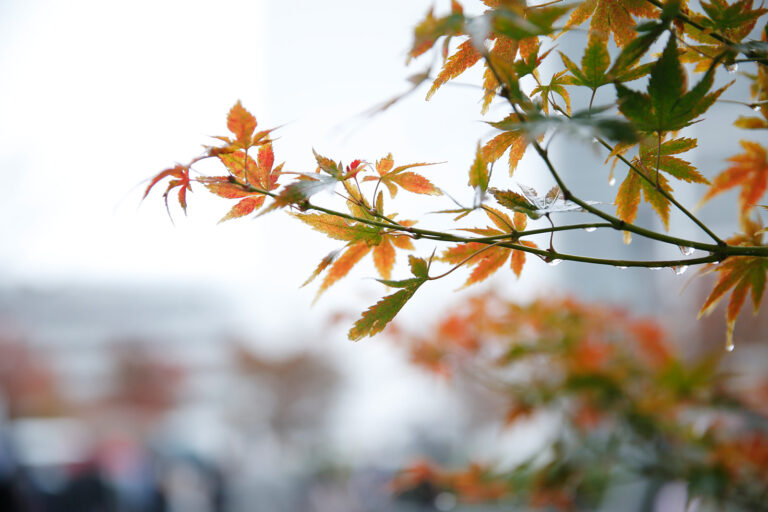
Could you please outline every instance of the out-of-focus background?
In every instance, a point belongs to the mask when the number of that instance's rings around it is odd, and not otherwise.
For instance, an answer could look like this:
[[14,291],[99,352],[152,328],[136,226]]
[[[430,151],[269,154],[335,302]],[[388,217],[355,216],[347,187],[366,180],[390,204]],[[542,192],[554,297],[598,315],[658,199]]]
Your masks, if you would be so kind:
[[[479,115],[479,94],[470,87],[446,86],[427,104],[422,87],[385,112],[369,117],[369,109],[410,88],[407,76],[426,70],[430,56],[404,66],[412,28],[432,2],[404,0],[382,3],[336,0],[162,1],[30,0],[0,3],[0,411],[0,480],[14,482],[13,492],[3,488],[0,503],[16,503],[18,510],[243,511],[449,510],[456,504],[448,497],[420,504],[393,501],[388,482],[395,470],[417,457],[523,457],[541,436],[541,424],[515,430],[515,437],[484,420],[482,400],[410,365],[401,349],[378,338],[352,345],[344,334],[355,317],[383,293],[370,264],[363,264],[313,306],[314,288],[298,288],[322,257],[337,245],[280,214],[215,224],[228,208],[225,202],[193,193],[187,217],[172,207],[172,224],[158,193],[141,202],[148,176],[197,155],[210,136],[226,133],[225,114],[238,99],[257,116],[260,128],[278,126],[275,156],[290,170],[314,170],[312,148],[335,159],[372,161],[392,152],[397,162],[446,162],[424,172],[461,202],[472,202],[464,181],[477,141],[491,133]],[[507,273],[478,287],[521,300],[544,294],[570,294],[615,302],[638,312],[693,316],[702,292],[694,282],[681,301],[677,293],[686,278],[666,273],[593,269],[564,264],[555,269],[532,260],[519,281]],[[443,308],[462,299],[460,272],[421,291],[401,314],[400,323],[411,329],[425,329]],[[612,197],[605,172],[587,173],[604,159],[589,148],[563,146],[560,164],[597,197]],[[692,327],[668,322],[672,330],[705,344],[721,343],[715,320]],[[617,237],[594,236],[591,250],[646,251],[639,240],[624,248]],[[517,179],[545,188],[530,154],[519,168]],[[451,207],[449,202],[405,204],[411,215]],[[746,321],[741,341],[760,337],[766,323]],[[677,232],[694,236],[691,226],[672,223]],[[580,41],[568,36],[559,41],[561,50]],[[579,249],[578,240],[562,236],[562,245]],[[716,158],[702,151],[700,164]],[[710,145],[715,156],[726,142]]]

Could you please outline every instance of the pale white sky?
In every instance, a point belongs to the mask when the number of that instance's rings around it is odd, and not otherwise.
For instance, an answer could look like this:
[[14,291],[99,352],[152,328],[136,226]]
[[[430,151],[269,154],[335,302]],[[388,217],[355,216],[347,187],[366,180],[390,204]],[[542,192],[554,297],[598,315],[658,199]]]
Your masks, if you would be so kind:
[[[479,119],[479,92],[464,87],[445,88],[426,104],[423,88],[392,110],[369,120],[358,114],[408,88],[407,76],[424,70],[429,58],[404,66],[413,26],[431,6],[432,1],[286,0],[239,1],[139,0],[131,2],[29,0],[0,3],[0,241],[0,279],[6,286],[27,285],[187,285],[214,286],[232,296],[244,329],[289,340],[299,325],[303,334],[325,331],[328,314],[340,310],[356,315],[386,293],[369,261],[329,291],[314,309],[310,307],[316,288],[297,289],[322,257],[338,245],[279,213],[216,225],[230,204],[199,189],[189,197],[189,217],[174,209],[175,226],[169,221],[158,191],[142,204],[140,200],[147,178],[176,162],[196,157],[209,135],[226,134],[226,112],[238,98],[255,114],[262,128],[285,124],[275,145],[276,158],[290,170],[313,171],[312,147],[331,158],[376,160],[391,151],[397,162],[448,162],[425,171],[432,181],[471,204],[466,175],[478,140],[491,132]],[[328,351],[341,354],[358,389],[349,399],[357,420],[339,433],[354,450],[369,446],[369,435],[403,435],[408,424],[426,415],[445,416],[444,387],[434,382],[422,388],[424,399],[413,401],[415,371],[406,374],[386,344],[367,342],[353,346],[341,336],[325,341],[320,334],[306,343],[327,342]],[[422,290],[400,316],[413,325],[435,320],[447,301],[456,302],[471,292],[452,293],[467,277],[459,272]],[[543,264],[535,262],[518,282],[509,271],[496,282],[518,296],[534,287]],[[447,199],[409,201],[404,209],[412,218],[422,212],[453,207]],[[400,434],[392,430],[393,418],[399,418]],[[421,245],[421,255],[429,255],[433,246]],[[343,333],[353,320],[350,316],[339,333]],[[435,215],[424,222],[440,222]]]
[[[215,225],[229,206],[199,190],[191,196],[188,218],[175,209],[176,226],[169,222],[158,193],[143,203],[139,201],[147,178],[166,167],[197,155],[209,135],[226,134],[225,115],[237,98],[255,113],[262,127],[285,124],[275,148],[278,161],[286,160],[286,169],[306,171],[313,169],[312,147],[332,158],[374,160],[391,151],[398,162],[447,161],[426,172],[435,182],[469,203],[466,174],[477,140],[490,132],[479,120],[478,93],[470,89],[445,87],[430,103],[423,102],[423,89],[387,113],[369,120],[357,114],[407,88],[406,76],[424,70],[427,59],[404,66],[413,24],[426,12],[431,2],[402,0],[385,4],[344,0],[318,2],[297,0],[208,2],[175,0],[120,2],[31,0],[0,5],[0,169],[4,185],[0,191],[0,240],[0,278],[7,283],[94,282],[203,282],[244,290],[260,290],[254,301],[269,292],[280,303],[308,308],[315,290],[295,290],[319,259],[337,245],[278,214],[255,220],[246,219]],[[338,286],[346,291],[328,294],[328,303],[369,301],[384,291],[376,282],[361,279],[375,274],[368,264]],[[405,208],[411,215],[452,206],[445,200],[412,202]],[[461,285],[463,275],[433,287],[439,297]]]

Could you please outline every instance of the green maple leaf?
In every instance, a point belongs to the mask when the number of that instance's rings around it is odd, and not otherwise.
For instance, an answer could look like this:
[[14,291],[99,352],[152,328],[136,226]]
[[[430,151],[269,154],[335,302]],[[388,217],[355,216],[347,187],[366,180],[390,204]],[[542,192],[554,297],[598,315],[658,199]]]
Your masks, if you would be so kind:
[[398,281],[386,280],[381,280],[381,282],[391,287],[400,288],[397,292],[385,297],[365,311],[349,332],[348,337],[355,342],[366,336],[372,336],[382,331],[387,324],[392,320],[423,283],[428,280],[428,265],[425,260],[411,256],[409,260],[413,278]]
[[696,139],[680,138],[663,142],[660,147],[654,139],[650,137],[640,142],[639,153],[633,161],[633,165],[640,169],[644,170],[647,180],[642,178],[637,172],[631,170],[620,187],[615,200],[617,208],[617,216],[627,222],[634,222],[641,199],[641,194],[657,213],[666,228],[668,228],[670,207],[670,200],[662,194],[659,189],[667,193],[673,192],[667,179],[662,173],[663,172],[679,180],[691,183],[709,184],[708,180],[697,171],[693,165],[686,161],[673,155],[685,152],[696,147]]
[[690,125],[711,106],[728,85],[712,93],[707,94],[713,85],[715,68],[711,67],[698,84],[688,91],[686,73],[680,61],[675,37],[672,35],[658,61],[652,65],[647,93],[643,93],[632,90],[617,82],[615,84],[620,110],[633,124],[639,131],[660,133],[679,130]]
[[571,106],[570,97],[564,86],[569,83],[568,77],[565,76],[566,71],[564,70],[554,74],[551,79],[549,84],[545,85],[543,84],[539,85],[531,92],[531,96],[539,94],[542,101],[542,109],[546,115],[549,113],[549,103],[553,102],[554,94],[558,95],[565,101],[567,114],[571,115]]
[[608,69],[611,61],[606,42],[600,38],[592,37],[589,42],[581,61],[581,68],[577,65],[566,55],[560,52],[563,63],[570,74],[564,83],[571,85],[584,86],[595,90],[614,81],[627,82],[637,79],[649,73],[651,64],[645,64],[622,70],[616,75],[609,74]]
[[707,16],[696,17],[700,24],[707,28],[721,33],[732,39],[741,40],[749,34],[760,16],[768,11],[764,8],[752,9],[753,0],[741,0],[730,4],[725,0],[715,0],[711,2],[702,1],[701,6]]

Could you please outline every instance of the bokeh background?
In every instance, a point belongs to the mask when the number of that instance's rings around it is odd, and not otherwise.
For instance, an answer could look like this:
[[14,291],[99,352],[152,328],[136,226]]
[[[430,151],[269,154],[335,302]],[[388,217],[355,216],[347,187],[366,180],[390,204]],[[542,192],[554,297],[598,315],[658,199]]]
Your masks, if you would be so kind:
[[[45,496],[44,510],[84,510],[86,498],[107,493],[119,496],[120,510],[222,511],[227,510],[319,511],[452,509],[450,496],[422,506],[393,501],[387,482],[397,468],[420,456],[453,454],[516,460],[531,452],[547,424],[530,424],[511,432],[485,420],[478,396],[410,366],[402,349],[380,337],[352,345],[344,335],[353,318],[383,293],[370,264],[361,265],[313,306],[314,288],[298,288],[320,259],[337,245],[280,214],[215,224],[228,208],[225,202],[193,193],[187,217],[171,206],[172,223],[157,192],[141,202],[148,177],[177,162],[186,162],[226,129],[225,114],[238,99],[257,116],[260,128],[277,126],[276,159],[297,172],[315,169],[311,148],[334,159],[374,161],[392,151],[397,162],[442,162],[424,173],[464,204],[472,202],[465,175],[478,141],[492,132],[480,119],[478,90],[447,85],[427,104],[422,86],[382,113],[370,115],[373,107],[411,88],[407,76],[423,72],[430,64],[430,56],[404,66],[412,28],[432,2],[403,0],[381,3],[340,0],[158,1],[30,0],[0,2],[0,381],[0,476],[23,472],[27,491]],[[532,260],[519,281],[506,274],[477,287],[523,301],[547,293],[614,302],[639,314],[655,314],[687,342],[709,347],[722,342],[718,318],[691,326],[704,289],[695,281],[682,296],[678,293],[688,277],[640,270],[593,269],[565,263],[554,269]],[[558,149],[559,164],[591,198],[610,201],[612,191],[598,151],[564,142]],[[398,318],[405,329],[426,330],[444,308],[463,299],[459,272],[420,291]],[[583,234],[558,240],[566,248],[591,250],[654,255],[655,249],[638,241],[626,248],[616,235]],[[722,165],[721,153],[736,146],[704,132],[700,165]],[[515,178],[541,188],[548,186],[533,155],[527,155]],[[727,197],[703,213],[719,230],[733,228]],[[452,207],[447,200],[404,203],[404,216]],[[765,321],[747,319],[738,340],[746,344],[765,334]],[[576,48],[584,34],[559,39],[559,49]],[[674,218],[673,231],[697,237],[692,227]],[[440,217],[427,215],[422,221],[440,227]],[[472,71],[458,82],[471,83],[478,75]]]

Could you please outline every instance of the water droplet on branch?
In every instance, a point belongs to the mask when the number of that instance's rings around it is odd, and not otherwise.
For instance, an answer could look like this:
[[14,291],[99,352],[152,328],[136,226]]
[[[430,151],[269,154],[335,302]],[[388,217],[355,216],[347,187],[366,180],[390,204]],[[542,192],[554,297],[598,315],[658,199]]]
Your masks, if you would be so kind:
[[624,270],[628,268],[627,266],[616,266],[617,269]]
[[596,231],[597,228],[593,226],[591,226],[584,228],[585,233],[586,232],[592,232]]
[[648,267],[649,271],[650,270],[656,271],[661,269],[663,267]]
[[731,64],[726,64],[725,67],[727,71],[729,74],[733,74],[737,72],[739,68],[738,64],[736,63],[729,63]]
[[551,266],[556,266],[560,264],[564,260],[560,259],[554,259],[547,261],[547,264]]
[[694,248],[686,246],[680,245],[678,247],[681,253],[685,256],[689,256],[694,253]]
[[687,265],[680,265],[682,266],[677,266],[671,267],[672,271],[677,275],[681,275],[685,273],[687,271],[688,267]]

